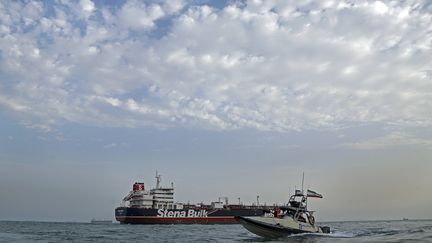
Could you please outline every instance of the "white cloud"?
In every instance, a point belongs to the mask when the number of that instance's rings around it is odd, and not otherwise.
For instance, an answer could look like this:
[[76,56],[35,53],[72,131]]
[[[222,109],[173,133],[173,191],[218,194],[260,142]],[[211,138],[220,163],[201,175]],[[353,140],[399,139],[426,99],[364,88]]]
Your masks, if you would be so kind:
[[382,14],[380,15],[387,13],[389,11],[389,7],[388,9],[387,5],[380,1],[375,1],[373,5],[373,7],[374,11],[378,14]]
[[81,0],[80,2],[81,8],[82,6],[83,11],[90,13],[94,11],[95,7],[94,3],[90,0]]
[[103,147],[103,148],[108,149],[112,149],[122,147],[126,147],[127,145],[127,143],[123,142],[119,143],[113,143],[105,144]]
[[406,147],[407,146],[418,146],[423,147],[432,148],[432,140],[430,139],[421,138],[402,132],[392,132],[383,136],[352,143],[346,143],[341,145],[341,147],[345,147],[355,149],[363,149],[367,150],[372,149],[377,149],[392,148],[402,146]]
[[27,107],[27,106],[17,101],[10,98],[2,97],[0,95],[0,106],[2,106],[8,109],[15,111],[23,111],[30,108]]
[[132,0],[125,3],[122,7],[118,14],[119,20],[122,25],[122,27],[126,28],[130,28],[136,30],[142,29],[146,29],[150,28],[154,26],[154,22],[165,15],[165,14],[161,6],[157,4],[154,4],[147,6],[144,2]]
[[390,2],[370,1],[333,3],[329,1],[297,2],[281,1],[252,1],[240,4],[234,3],[221,9],[205,5],[197,6],[185,5],[183,1],[145,3],[138,1],[128,1],[120,7],[98,6],[89,0],[75,3],[57,3],[47,9],[40,3],[1,2],[0,11],[0,105],[28,121],[34,119],[36,124],[44,123],[48,126],[60,121],[67,121],[98,126],[146,126],[165,127],[182,126],[221,130],[226,129],[249,128],[280,131],[310,129],[329,129],[372,123],[417,127],[430,127],[432,123],[432,91],[430,70],[432,70],[432,28],[430,24],[432,13],[427,2]]

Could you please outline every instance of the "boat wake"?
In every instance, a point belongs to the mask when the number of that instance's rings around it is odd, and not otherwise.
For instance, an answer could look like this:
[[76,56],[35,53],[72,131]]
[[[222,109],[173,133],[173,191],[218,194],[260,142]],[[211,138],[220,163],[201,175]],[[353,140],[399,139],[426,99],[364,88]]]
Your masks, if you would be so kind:
[[[315,240],[329,238],[334,238],[336,241],[336,238],[341,239],[347,239],[356,237],[357,235],[351,232],[333,232],[329,233],[305,233],[295,234],[276,239],[278,241],[282,241],[282,242],[286,241],[291,242],[309,242],[309,240],[313,240],[314,243],[316,241]],[[253,237],[242,241],[249,242],[266,242],[271,241],[271,242],[275,241],[275,238],[272,238],[258,237],[255,236]]]
[[356,236],[354,233],[346,232],[333,232],[329,233],[306,233],[294,234],[286,237],[289,238],[296,238],[313,237],[325,237],[330,238],[328,237],[341,238],[352,238]]

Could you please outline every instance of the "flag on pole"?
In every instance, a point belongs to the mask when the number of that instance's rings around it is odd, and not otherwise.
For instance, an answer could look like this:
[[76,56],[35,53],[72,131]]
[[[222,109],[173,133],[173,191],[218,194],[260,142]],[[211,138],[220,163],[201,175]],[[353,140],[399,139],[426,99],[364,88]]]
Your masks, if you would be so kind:
[[308,189],[307,192],[307,197],[323,198],[324,197],[320,194],[314,191]]

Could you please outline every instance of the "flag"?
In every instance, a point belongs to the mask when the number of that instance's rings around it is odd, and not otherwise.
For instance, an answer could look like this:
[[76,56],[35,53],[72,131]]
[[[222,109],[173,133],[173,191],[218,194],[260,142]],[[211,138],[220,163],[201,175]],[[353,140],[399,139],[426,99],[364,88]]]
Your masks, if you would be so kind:
[[307,197],[311,197],[322,198],[324,197],[320,194],[314,191],[308,189],[307,192]]

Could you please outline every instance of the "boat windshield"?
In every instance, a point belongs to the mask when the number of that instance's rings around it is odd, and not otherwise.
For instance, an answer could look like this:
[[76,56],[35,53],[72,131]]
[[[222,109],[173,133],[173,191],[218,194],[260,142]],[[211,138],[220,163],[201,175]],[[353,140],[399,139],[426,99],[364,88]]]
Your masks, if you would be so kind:
[[297,208],[306,208],[307,204],[307,198],[303,195],[293,195],[292,197],[291,195],[289,202],[288,201],[288,206],[294,207]]

